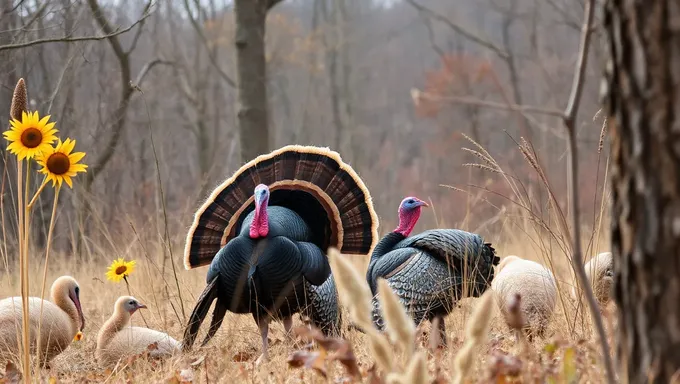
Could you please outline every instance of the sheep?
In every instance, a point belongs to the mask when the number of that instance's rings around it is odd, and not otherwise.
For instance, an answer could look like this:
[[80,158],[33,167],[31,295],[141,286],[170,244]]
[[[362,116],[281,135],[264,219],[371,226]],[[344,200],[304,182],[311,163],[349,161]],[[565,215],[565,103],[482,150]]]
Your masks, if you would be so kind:
[[[613,260],[611,252],[604,252],[597,255],[585,264],[585,269],[586,275],[600,308],[605,308],[612,298],[613,282]],[[572,296],[578,301],[578,292],[576,283],[572,289]]]
[[[504,258],[497,267],[498,272],[492,283],[492,287],[502,314],[509,327],[514,329],[521,328],[528,334],[529,340],[535,336],[542,337],[549,322],[552,318],[556,303],[557,295],[557,287],[555,279],[552,273],[542,265],[533,261],[523,259],[517,256],[511,255]],[[518,325],[517,315],[521,318]],[[515,316],[510,312],[518,312]],[[509,308],[517,305],[519,308]]]
[[[129,326],[130,318],[138,309],[148,308],[132,296],[120,296],[114,305],[114,312],[100,330],[97,339],[97,348],[95,352],[95,357],[101,366],[113,365],[121,359],[127,357],[142,353],[148,350],[151,357],[166,357],[180,351],[180,343],[165,333],[146,328]],[[149,349],[148,347],[156,342],[155,348]]]

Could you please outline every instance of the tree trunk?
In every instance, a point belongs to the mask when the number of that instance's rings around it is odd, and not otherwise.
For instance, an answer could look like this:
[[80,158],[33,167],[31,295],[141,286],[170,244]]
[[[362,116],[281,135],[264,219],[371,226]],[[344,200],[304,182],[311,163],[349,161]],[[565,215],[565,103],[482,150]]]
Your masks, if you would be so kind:
[[267,110],[266,68],[265,47],[265,28],[267,11],[278,1],[274,0],[235,0],[234,8],[236,28],[235,43],[236,48],[239,107],[237,117],[241,147],[241,160],[246,162],[262,154],[269,152],[270,143]]
[[614,293],[619,313],[618,356],[622,373],[632,383],[669,383],[680,368],[680,283],[677,278],[680,273],[680,143],[675,112],[680,111],[680,105],[675,98],[675,88],[680,80],[680,57],[676,51],[680,46],[680,37],[675,30],[680,11],[676,2],[665,0],[651,2],[625,1],[607,1],[604,16],[610,54],[607,70],[606,100],[611,130],[613,166],[612,174],[613,202],[612,231],[612,250],[614,255],[615,279]]

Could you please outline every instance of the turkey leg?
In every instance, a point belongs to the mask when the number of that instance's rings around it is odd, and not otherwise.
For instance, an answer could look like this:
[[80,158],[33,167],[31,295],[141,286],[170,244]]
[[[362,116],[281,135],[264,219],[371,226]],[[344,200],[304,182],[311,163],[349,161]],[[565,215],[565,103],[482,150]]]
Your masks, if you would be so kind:
[[257,320],[258,328],[259,328],[262,340],[262,354],[255,362],[256,366],[260,365],[260,364],[269,360],[268,353],[268,340],[269,318],[260,318]]

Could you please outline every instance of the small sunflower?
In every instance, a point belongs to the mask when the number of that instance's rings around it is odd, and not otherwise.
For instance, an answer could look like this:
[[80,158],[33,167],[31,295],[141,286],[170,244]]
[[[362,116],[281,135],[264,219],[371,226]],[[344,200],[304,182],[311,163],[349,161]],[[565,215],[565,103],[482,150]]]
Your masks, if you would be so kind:
[[80,341],[82,339],[83,335],[84,334],[80,331],[78,331],[76,335],[75,335],[73,340],[76,341]]
[[63,143],[60,139],[55,147],[49,146],[47,150],[41,153],[36,159],[38,163],[42,167],[39,171],[47,176],[47,181],[53,181],[53,186],[57,184],[61,186],[63,181],[72,188],[72,182],[71,178],[76,176],[77,172],[86,172],[87,165],[77,163],[85,156],[85,152],[78,152],[70,153],[73,151],[76,141],[67,138]]
[[110,265],[106,274],[107,279],[116,283],[121,281],[125,277],[129,276],[134,270],[137,261],[132,260],[127,262],[122,258],[118,259],[113,261],[111,265]]
[[50,115],[40,118],[38,112],[22,112],[22,117],[21,121],[14,119],[10,120],[11,128],[4,132],[4,138],[10,142],[7,148],[12,153],[16,155],[20,161],[24,159],[30,159],[49,149],[51,144],[56,140],[55,134],[57,130],[53,128],[55,124],[54,122],[49,122]]

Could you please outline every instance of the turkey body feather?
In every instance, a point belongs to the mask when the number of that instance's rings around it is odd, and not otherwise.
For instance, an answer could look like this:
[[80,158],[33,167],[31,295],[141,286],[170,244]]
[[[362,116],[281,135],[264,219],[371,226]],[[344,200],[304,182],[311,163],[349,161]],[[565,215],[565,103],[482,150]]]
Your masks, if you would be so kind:
[[[441,229],[427,231],[408,237],[393,232],[387,235],[389,243],[397,242],[385,253],[381,255],[374,252],[369,267],[367,278],[373,294],[377,294],[377,278],[385,278],[399,297],[402,303],[410,312],[416,324],[426,319],[431,320],[437,316],[447,315],[451,310],[458,299],[464,296],[464,283],[468,284],[470,292],[473,296],[479,296],[487,289],[494,275],[493,265],[499,263],[494,250],[489,244],[485,244],[481,236],[457,229]],[[382,321],[377,300],[374,299],[374,322],[382,330]]]

